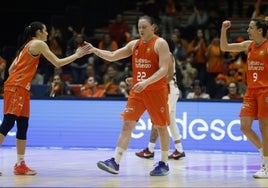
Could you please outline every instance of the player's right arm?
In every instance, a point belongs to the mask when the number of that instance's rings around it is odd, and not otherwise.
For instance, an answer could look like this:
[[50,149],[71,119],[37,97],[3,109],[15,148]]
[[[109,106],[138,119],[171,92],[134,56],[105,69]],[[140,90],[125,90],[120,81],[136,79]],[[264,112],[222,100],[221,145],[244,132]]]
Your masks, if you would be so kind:
[[252,41],[251,40],[247,40],[239,43],[228,43],[227,38],[227,31],[231,26],[231,22],[228,20],[227,20],[222,23],[222,25],[220,39],[220,47],[222,51],[236,52],[247,51],[249,46]]
[[133,40],[126,44],[125,46],[114,51],[110,51],[104,50],[99,49],[92,46],[92,50],[91,48],[90,52],[93,53],[99,57],[106,60],[111,62],[116,61],[121,59],[126,58],[132,55],[133,49],[137,41],[138,40]]
[[30,53],[33,55],[37,55],[41,54],[50,62],[56,67],[60,67],[70,63],[79,58],[87,54],[89,54],[89,52],[88,52],[91,47],[90,45],[85,43],[85,45],[84,46],[77,49],[75,53],[67,57],[59,59],[49,48],[47,44],[43,41],[39,40],[34,40],[36,41],[33,41],[29,48]]

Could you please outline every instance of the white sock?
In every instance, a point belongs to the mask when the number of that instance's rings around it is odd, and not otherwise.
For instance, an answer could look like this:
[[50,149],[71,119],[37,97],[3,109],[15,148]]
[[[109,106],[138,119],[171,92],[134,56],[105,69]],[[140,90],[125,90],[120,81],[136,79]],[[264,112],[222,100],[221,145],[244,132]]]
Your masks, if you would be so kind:
[[263,163],[267,169],[268,167],[268,156],[264,156],[263,159]]
[[154,151],[155,143],[153,143],[149,142],[148,147],[149,150],[152,154]]
[[24,155],[19,155],[18,153],[17,158],[17,164],[20,165],[23,160],[24,162]]
[[258,150],[261,156],[262,158],[263,156],[263,150],[264,149],[260,148]]
[[115,160],[116,163],[119,164],[123,155],[123,153],[126,151],[122,148],[118,147],[116,147],[114,156]]
[[162,151],[161,149],[161,161],[163,161],[166,165],[168,161],[168,151]]
[[182,153],[184,151],[183,148],[181,141],[180,143],[176,143],[175,145],[175,149],[176,148],[178,152]]

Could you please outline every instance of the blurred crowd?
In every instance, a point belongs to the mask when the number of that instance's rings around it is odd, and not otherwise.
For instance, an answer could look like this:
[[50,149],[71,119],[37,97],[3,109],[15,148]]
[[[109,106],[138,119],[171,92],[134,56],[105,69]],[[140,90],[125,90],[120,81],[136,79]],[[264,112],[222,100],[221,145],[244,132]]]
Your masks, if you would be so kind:
[[[139,2],[138,7],[139,11],[153,17],[158,25],[158,34],[164,38],[171,38],[174,42],[176,46],[175,50],[173,54],[176,59],[177,65],[177,78],[182,99],[233,99],[238,100],[242,99],[246,89],[246,77],[245,70],[247,53],[228,53],[220,51],[220,40],[219,40],[221,24],[225,19],[235,16],[248,18],[268,15],[266,5],[255,4],[243,10],[243,0],[237,0],[227,1],[228,10],[227,14],[223,13],[220,6],[219,1],[202,1],[188,0],[186,4],[181,4],[179,0],[145,0]],[[116,62],[108,62],[92,54],[83,57],[61,68],[56,68],[51,64],[42,59],[35,77],[32,83],[32,87],[39,85],[45,86],[41,96],[46,97],[67,97],[71,96],[75,97],[90,98],[116,97],[127,98],[131,86],[126,83],[125,79],[132,76],[131,67],[131,59],[127,58]],[[59,57],[69,56],[85,41],[92,42],[85,32],[84,28],[78,31],[71,26],[65,29],[57,27],[56,25],[51,25],[49,29],[49,37],[47,42],[51,50]],[[118,13],[108,25],[108,31],[99,39],[95,45],[101,49],[113,51],[123,46],[132,39],[139,37],[136,25],[129,25],[124,17],[123,13]],[[5,78],[6,69],[11,60],[0,56],[0,84],[3,85]],[[235,42],[240,42],[246,39],[241,36],[231,39]],[[71,38],[66,38],[66,33],[71,34]],[[35,92],[31,94],[35,97]]]

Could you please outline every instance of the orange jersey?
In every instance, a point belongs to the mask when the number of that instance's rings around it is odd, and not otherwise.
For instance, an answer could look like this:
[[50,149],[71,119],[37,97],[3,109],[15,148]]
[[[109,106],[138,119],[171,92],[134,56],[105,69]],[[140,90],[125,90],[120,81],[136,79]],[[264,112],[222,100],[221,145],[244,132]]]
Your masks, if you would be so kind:
[[[160,37],[156,36],[149,41],[150,42],[144,43],[143,44],[142,40],[138,40],[135,46],[132,57],[132,61],[133,79],[133,85],[134,85],[138,82],[148,78],[158,71],[159,67],[159,58],[157,53],[155,52],[154,47],[156,40]],[[147,86],[148,87],[144,90],[154,90],[164,88],[166,87],[166,77],[162,78],[156,82]]]
[[208,58],[207,67],[207,71],[210,73],[224,73],[226,72],[224,63],[222,55],[222,53],[219,46],[213,45],[212,44],[210,50],[209,48]]
[[252,42],[249,47],[248,57],[247,62],[247,70],[246,68],[247,82],[248,88],[259,88],[268,87],[268,73],[267,75],[268,67],[268,62],[267,64],[268,56],[268,41],[267,39],[264,43],[259,46],[256,46],[255,42]]
[[24,88],[29,91],[30,90],[31,82],[36,72],[39,63],[40,57],[40,55],[36,56],[32,56],[29,52],[29,47],[31,43],[33,40],[29,42],[28,42],[18,56],[17,56],[12,65],[13,66],[7,79],[5,83],[5,86],[14,86],[18,86]]
[[81,96],[84,97],[93,97],[98,98],[105,97],[105,87],[99,86],[98,85],[95,91],[94,91],[89,88],[89,84],[85,84],[84,87],[86,89],[82,92]]

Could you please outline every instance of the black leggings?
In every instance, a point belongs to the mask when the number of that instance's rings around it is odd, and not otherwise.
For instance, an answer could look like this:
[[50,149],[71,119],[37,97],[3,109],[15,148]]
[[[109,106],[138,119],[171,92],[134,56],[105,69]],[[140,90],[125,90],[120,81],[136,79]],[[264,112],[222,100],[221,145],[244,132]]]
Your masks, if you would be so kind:
[[27,117],[23,117],[21,116],[17,117],[16,115],[10,114],[5,114],[4,117],[3,121],[0,127],[0,133],[6,136],[10,130],[14,127],[15,121],[17,122],[17,131],[16,138],[19,139],[26,140],[27,136],[28,124],[29,118]]

